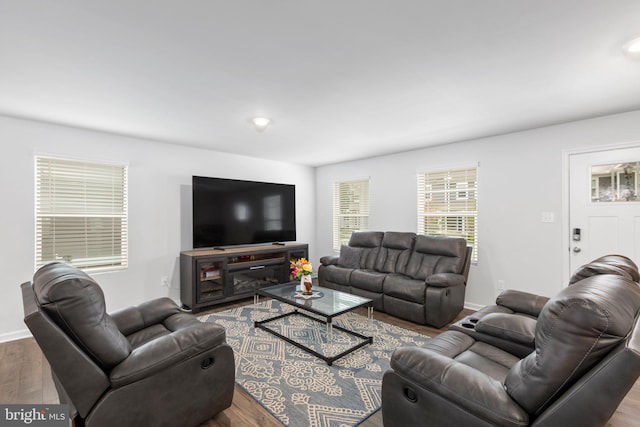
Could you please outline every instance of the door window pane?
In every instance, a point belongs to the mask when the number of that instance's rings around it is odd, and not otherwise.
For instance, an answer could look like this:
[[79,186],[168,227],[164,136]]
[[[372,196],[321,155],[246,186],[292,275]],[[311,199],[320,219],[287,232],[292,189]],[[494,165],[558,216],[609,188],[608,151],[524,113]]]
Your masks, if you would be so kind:
[[611,202],[623,202],[638,201],[638,176],[640,169],[640,161],[634,162],[620,163],[601,165],[595,165],[591,167],[591,201],[596,203]]

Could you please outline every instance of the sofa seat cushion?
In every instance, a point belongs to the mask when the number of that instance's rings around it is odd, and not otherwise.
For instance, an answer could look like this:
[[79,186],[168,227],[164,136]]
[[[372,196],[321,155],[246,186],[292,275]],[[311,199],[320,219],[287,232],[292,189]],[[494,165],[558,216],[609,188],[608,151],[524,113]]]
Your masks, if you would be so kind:
[[353,270],[350,279],[350,286],[357,288],[367,290],[371,292],[382,293],[383,291],[383,283],[388,274],[379,272],[372,270]]
[[399,274],[388,274],[384,282],[383,287],[385,295],[391,296],[397,298],[407,301],[423,304],[425,303],[425,295],[426,285],[424,280],[418,280]]
[[135,332],[127,336],[129,342],[134,349],[140,346],[161,336],[167,335],[171,332],[165,326],[161,324],[156,324]]
[[341,285],[349,285],[351,274],[355,270],[351,268],[347,268],[335,265],[329,265],[323,267],[323,272],[324,280]]
[[[164,335],[169,335],[179,330],[189,328],[197,327],[202,323],[195,317],[188,313],[180,312],[168,317],[161,322],[139,330],[126,336],[133,349],[137,348]],[[225,342],[224,328],[215,328],[216,331],[214,335],[218,337],[214,342],[214,346]]]
[[411,378],[415,378],[415,373],[422,369],[416,369],[420,364],[428,361],[429,357],[425,357],[420,353],[435,353],[448,358],[482,372],[500,383],[504,382],[510,370],[520,359],[513,355],[485,343],[479,342],[466,334],[456,331],[446,331],[431,339],[424,345],[418,348],[409,346],[400,348],[394,352],[391,361],[392,368],[401,374]]

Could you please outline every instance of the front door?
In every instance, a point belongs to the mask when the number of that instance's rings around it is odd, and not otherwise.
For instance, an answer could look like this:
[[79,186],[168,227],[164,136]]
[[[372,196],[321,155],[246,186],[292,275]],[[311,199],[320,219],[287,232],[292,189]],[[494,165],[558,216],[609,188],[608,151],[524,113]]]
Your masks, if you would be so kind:
[[638,194],[640,173],[640,146],[634,147],[569,155],[569,217],[570,267],[572,272],[581,266],[600,256],[614,253],[629,256],[637,265],[640,260],[640,198]]

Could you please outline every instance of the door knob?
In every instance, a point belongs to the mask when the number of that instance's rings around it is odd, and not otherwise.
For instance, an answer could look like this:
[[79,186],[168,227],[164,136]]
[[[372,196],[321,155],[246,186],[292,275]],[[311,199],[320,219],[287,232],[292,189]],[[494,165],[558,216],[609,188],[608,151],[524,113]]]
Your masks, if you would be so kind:
[[572,249],[574,253],[579,253],[581,252],[581,248],[577,246],[576,246]]

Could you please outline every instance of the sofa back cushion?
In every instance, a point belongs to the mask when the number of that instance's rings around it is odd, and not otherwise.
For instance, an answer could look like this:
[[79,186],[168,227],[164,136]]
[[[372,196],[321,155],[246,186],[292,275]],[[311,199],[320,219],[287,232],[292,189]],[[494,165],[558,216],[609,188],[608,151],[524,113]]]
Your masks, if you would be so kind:
[[349,243],[349,246],[353,248],[360,248],[360,268],[367,269],[373,269],[378,255],[384,234],[383,232],[371,231],[357,231],[352,233]]
[[569,281],[569,285],[573,284],[587,277],[588,277],[600,274],[615,274],[627,277],[636,282],[640,282],[640,274],[636,265],[632,260],[625,256],[613,254],[600,257],[587,264],[580,267],[575,271]]
[[409,232],[385,232],[375,266],[375,270],[386,273],[400,273],[404,272],[407,263],[411,254],[416,235]]
[[605,274],[590,277],[564,289],[544,306],[537,321],[535,335],[535,351],[514,365],[505,379],[505,387],[510,396],[530,414],[537,415],[546,409],[549,405],[606,356],[612,349],[625,340],[634,325],[636,316],[640,310],[640,288],[634,281],[622,276]]
[[71,266],[61,263],[51,263],[40,268],[34,276],[33,287],[37,301],[43,309],[59,327],[103,369],[108,370],[122,361],[131,353],[132,349],[127,339],[119,330],[113,319],[106,312],[103,292],[97,283],[85,273]]
[[455,273],[462,274],[466,258],[466,239],[458,237],[451,237],[418,235],[415,239],[414,248],[405,269],[404,274],[413,278],[423,280],[432,274],[443,273]]
[[346,268],[355,269],[360,267],[360,260],[362,248],[347,246],[349,245],[342,245],[341,247],[340,254],[338,260],[338,266]]

